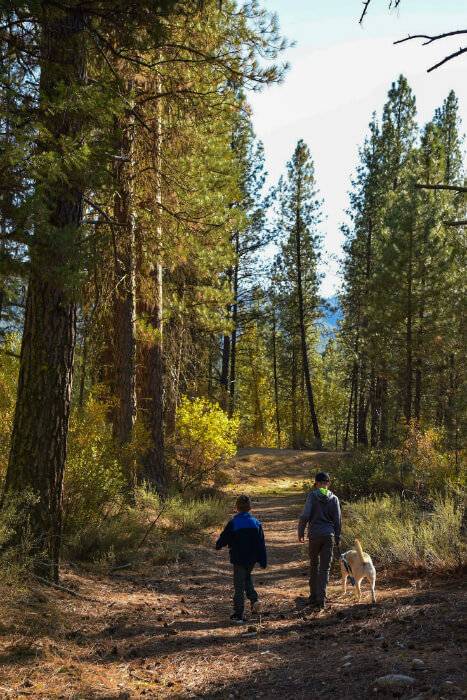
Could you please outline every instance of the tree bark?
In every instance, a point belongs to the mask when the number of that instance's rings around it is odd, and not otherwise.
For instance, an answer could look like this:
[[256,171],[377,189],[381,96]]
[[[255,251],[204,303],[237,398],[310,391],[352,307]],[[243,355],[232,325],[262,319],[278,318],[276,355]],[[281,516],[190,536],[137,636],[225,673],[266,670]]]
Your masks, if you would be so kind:
[[[131,442],[137,409],[136,392],[136,288],[135,261],[135,229],[133,212],[134,146],[134,119],[129,111],[119,123],[120,139],[119,158],[115,167],[114,225],[115,289],[113,303],[114,326],[113,343],[116,381],[115,386],[117,402],[113,424],[114,436],[122,446]],[[126,465],[128,489],[132,492],[135,482],[135,476],[130,465]],[[128,84],[129,94],[132,86]]]
[[413,230],[410,226],[409,237],[409,255],[407,275],[407,307],[406,330],[406,353],[405,390],[404,413],[406,422],[409,423],[412,417],[412,407],[413,363],[412,330],[413,315],[412,302],[413,272]]
[[275,311],[273,308],[272,313],[272,344],[273,366],[274,400],[275,398],[275,414],[277,438],[277,447],[281,449],[281,431],[279,407],[278,375],[277,368],[277,357],[276,334],[276,320]]
[[297,367],[295,345],[295,336],[292,340],[291,376],[291,433],[292,431],[291,440],[292,446],[294,449],[298,449],[297,428],[297,404],[296,400],[297,378]]
[[221,390],[221,405],[224,410],[227,410],[228,406],[228,396],[229,370],[230,358],[231,336],[227,334],[224,334],[222,348],[222,360],[220,380]]
[[[76,304],[73,292],[67,285],[75,273],[78,255],[77,238],[73,233],[82,223],[82,196],[72,172],[52,188],[45,183],[42,215],[35,225],[21,354],[17,398],[3,501],[17,503],[20,515],[15,539],[21,539],[27,532],[32,537],[36,568],[42,576],[58,582],[62,526],[62,489],[71,398],[73,359],[76,337]],[[45,2],[42,6],[40,100],[43,105],[54,103],[65,90],[71,92],[75,86],[84,84],[86,79],[85,16],[79,8],[55,6]],[[58,159],[61,140],[79,136],[82,126],[82,117],[73,104],[69,109],[42,109],[44,131],[51,137],[47,143],[38,142],[38,150],[49,151],[52,143]]]
[[145,354],[145,381],[143,388],[145,422],[150,434],[150,446],[142,460],[142,477],[150,487],[155,488],[161,495],[166,496],[168,485],[168,477],[164,453],[164,419],[163,396],[164,373],[163,368],[163,274],[161,262],[157,261],[152,272],[153,288],[153,297],[148,322],[154,332],[154,337]]
[[[169,480],[164,450],[164,365],[163,342],[163,269],[160,254],[162,238],[162,226],[159,222],[156,232],[156,236],[158,248],[155,259],[151,264],[150,277],[152,281],[153,296],[148,307],[148,322],[153,331],[153,338],[146,352],[145,383],[143,393],[145,397],[145,422],[149,430],[150,440],[150,445],[142,460],[143,478],[150,487],[156,489],[163,498],[167,495]],[[162,116],[161,99],[158,103],[158,113],[156,121],[156,167],[157,171],[155,196],[157,204],[162,205]],[[160,84],[156,87],[160,92]]]
[[359,384],[358,407],[358,424],[357,428],[358,438],[358,444],[365,446],[368,446],[368,437],[366,423],[368,408],[368,403],[366,399],[366,385],[367,381],[366,374],[366,363],[364,359],[360,362],[360,379]]
[[353,419],[353,444],[355,449],[358,444],[358,430],[359,426],[358,415],[358,411],[359,379],[359,366],[357,362],[355,364],[355,381],[354,396]]
[[182,366],[182,362],[185,351],[184,332],[183,325],[178,325],[175,329],[177,336],[177,348],[176,357],[172,358],[173,366],[170,383],[166,381],[166,391],[165,430],[166,439],[172,438],[176,430],[176,420],[177,412],[181,390],[180,389],[180,381]]
[[350,390],[348,410],[346,424],[344,440],[343,445],[343,450],[345,451],[347,450],[349,435],[351,418],[352,414],[352,409],[353,399],[355,387],[355,380],[356,368],[355,363],[352,372],[351,377]]
[[380,423],[379,442],[381,446],[385,446],[388,441],[388,382],[386,377],[381,377],[381,414]]
[[235,246],[236,260],[233,272],[233,293],[232,316],[232,327],[230,351],[230,371],[229,394],[229,416],[232,417],[235,409],[236,372],[236,353],[238,325],[238,294],[239,260],[239,250],[240,240],[238,230],[235,233]]

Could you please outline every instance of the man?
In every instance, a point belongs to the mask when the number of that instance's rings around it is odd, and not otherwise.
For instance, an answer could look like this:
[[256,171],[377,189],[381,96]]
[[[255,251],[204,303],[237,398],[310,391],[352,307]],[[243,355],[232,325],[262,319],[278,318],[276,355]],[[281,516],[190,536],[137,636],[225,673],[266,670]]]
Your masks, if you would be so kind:
[[304,542],[305,529],[308,523],[310,570],[310,593],[309,604],[322,610],[325,606],[326,588],[328,583],[333,551],[334,541],[338,546],[341,532],[341,512],[338,498],[329,490],[330,476],[325,472],[318,472],[315,477],[314,487],[307,497],[304,509],[300,517],[298,525],[298,538],[300,542]]

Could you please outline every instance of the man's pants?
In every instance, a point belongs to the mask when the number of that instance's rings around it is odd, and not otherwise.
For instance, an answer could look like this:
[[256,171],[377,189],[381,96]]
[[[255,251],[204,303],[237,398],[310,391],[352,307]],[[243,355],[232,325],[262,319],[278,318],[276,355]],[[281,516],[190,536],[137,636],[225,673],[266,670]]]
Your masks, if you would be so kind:
[[324,604],[326,592],[326,587],[328,583],[332,559],[334,540],[334,535],[324,535],[322,536],[310,537],[309,542],[310,572],[310,600],[319,604]]
[[234,596],[233,601],[235,614],[243,616],[245,596],[253,603],[258,600],[258,595],[254,587],[251,575],[254,565],[245,566],[234,564],[233,567],[234,589]]

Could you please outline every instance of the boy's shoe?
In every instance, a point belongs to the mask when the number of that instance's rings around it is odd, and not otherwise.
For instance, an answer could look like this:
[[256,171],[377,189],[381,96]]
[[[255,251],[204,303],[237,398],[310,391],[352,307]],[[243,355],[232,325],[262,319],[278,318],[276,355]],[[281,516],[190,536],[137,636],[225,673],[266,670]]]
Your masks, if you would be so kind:
[[258,599],[257,601],[251,602],[251,610],[253,614],[259,614],[262,612],[262,608],[261,603]]
[[235,624],[244,624],[246,621],[243,615],[239,615],[235,613],[234,613],[230,616],[230,620]]

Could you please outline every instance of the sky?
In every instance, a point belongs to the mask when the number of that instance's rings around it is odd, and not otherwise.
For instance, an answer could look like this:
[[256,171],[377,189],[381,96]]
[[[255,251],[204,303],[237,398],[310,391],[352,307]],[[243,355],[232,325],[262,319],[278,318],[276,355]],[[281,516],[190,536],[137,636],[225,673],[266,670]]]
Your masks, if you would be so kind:
[[362,7],[362,0],[263,0],[263,6],[278,15],[282,34],[296,43],[283,57],[291,64],[283,82],[250,96],[256,134],[264,144],[270,183],[276,182],[292,154],[298,139],[303,138],[309,146],[314,160],[318,187],[324,202],[325,221],[320,227],[324,238],[324,252],[322,294],[327,297],[334,295],[339,283],[339,260],[342,242],[340,227],[344,221],[352,175],[358,161],[358,148],[363,143],[372,113],[380,115],[391,83],[403,72],[416,95],[419,122],[423,124],[432,118],[435,108],[441,105],[450,90],[454,89],[459,99],[461,119],[467,131],[467,54],[430,73],[426,69],[460,46],[459,37],[423,46],[417,39],[394,47],[393,42],[410,34],[437,34],[467,27],[467,0],[402,0],[400,10],[389,12],[387,0],[373,0],[362,27],[358,22]]

